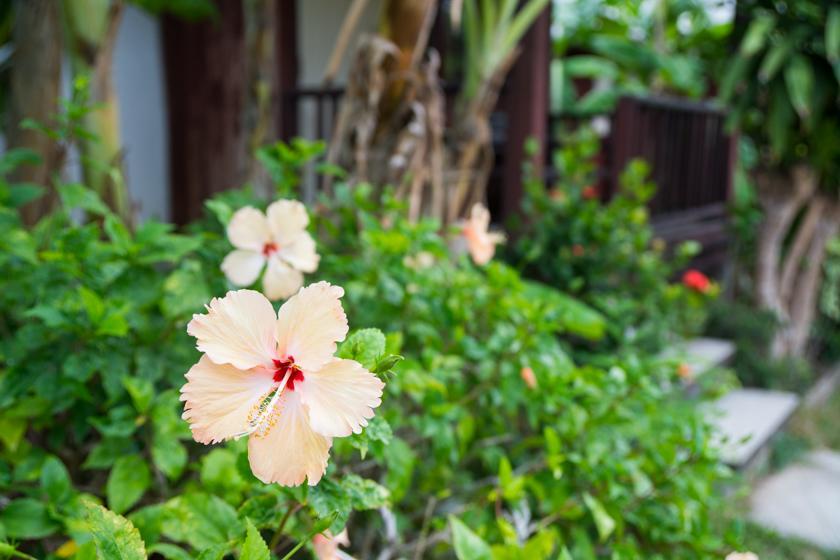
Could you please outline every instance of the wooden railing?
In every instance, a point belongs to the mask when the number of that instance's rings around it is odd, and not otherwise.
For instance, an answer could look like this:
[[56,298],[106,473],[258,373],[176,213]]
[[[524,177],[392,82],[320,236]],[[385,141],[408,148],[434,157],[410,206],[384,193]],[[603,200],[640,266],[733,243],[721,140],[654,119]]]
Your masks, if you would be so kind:
[[[608,119],[610,131],[604,141],[601,155],[600,186],[604,197],[608,198],[617,190],[620,175],[632,159],[641,158],[651,164],[651,177],[658,187],[649,205],[656,232],[670,243],[694,238],[703,244],[705,255],[716,263],[722,262],[726,239],[726,206],[731,188],[735,158],[735,138],[725,131],[725,112],[710,103],[669,98],[628,96],[621,98],[615,112],[601,116]],[[284,131],[284,139],[299,135],[314,139],[329,139],[335,123],[343,90],[339,88],[303,88],[287,94],[283,101],[283,109],[289,117],[283,122],[296,124]],[[549,115],[546,180],[552,181],[556,177],[550,165],[552,151],[562,145],[563,139],[557,133],[559,122],[581,120],[563,115]],[[497,147],[497,167],[503,165],[505,138],[496,138],[494,143]],[[498,137],[504,135],[505,127],[493,127]],[[493,176],[496,183],[500,174],[495,170]]]

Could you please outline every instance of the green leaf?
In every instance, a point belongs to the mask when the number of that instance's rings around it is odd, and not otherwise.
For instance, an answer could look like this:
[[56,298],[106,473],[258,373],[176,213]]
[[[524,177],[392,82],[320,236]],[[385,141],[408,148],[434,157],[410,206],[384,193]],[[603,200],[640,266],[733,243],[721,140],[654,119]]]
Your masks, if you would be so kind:
[[601,542],[605,542],[613,532],[616,526],[616,522],[607,512],[599,500],[587,493],[583,495],[584,502],[592,516],[596,526]]
[[188,461],[188,454],[186,449],[182,443],[172,434],[168,432],[161,432],[156,430],[153,436],[151,451],[152,458],[156,467],[171,480],[177,479],[182,473]]
[[573,77],[588,77],[593,78],[610,77],[614,77],[618,75],[618,68],[615,63],[610,60],[603,57],[587,55],[569,56],[563,60],[563,70]]
[[776,21],[774,17],[767,15],[762,15],[753,20],[747,30],[740,46],[740,52],[744,57],[749,57],[755,54],[763,48],[768,35],[775,26]]
[[136,377],[127,377],[123,378],[123,384],[130,396],[137,412],[143,414],[147,412],[154,396],[154,388],[151,382],[146,378]]
[[110,508],[116,512],[121,513],[127,510],[141,498],[150,485],[151,481],[151,474],[148,466],[140,455],[131,455],[117,459],[106,483],[106,494]]
[[370,370],[375,367],[378,359],[385,351],[386,341],[385,337],[381,331],[369,328],[355,331],[341,346],[338,352],[338,357],[354,360],[358,362],[367,369]]
[[96,546],[97,560],[144,560],[146,556],[145,547],[138,530],[125,518],[101,506],[89,501],[84,502],[86,524]]
[[790,98],[791,104],[802,119],[807,119],[810,114],[813,97],[814,79],[813,70],[810,63],[807,58],[801,55],[796,55],[785,68],[785,80]]
[[92,190],[80,184],[74,183],[65,184],[59,185],[57,189],[63,205],[67,210],[80,209],[99,215],[104,216],[110,213],[110,211],[98,195]]
[[116,247],[124,251],[128,250],[132,245],[131,234],[123,222],[116,215],[110,214],[105,218],[103,226],[105,232]]
[[68,471],[62,462],[53,455],[47,458],[42,467],[41,478],[41,487],[49,498],[52,503],[57,504],[63,504],[72,496],[72,487]]
[[832,62],[836,62],[840,61],[840,7],[836,6],[829,9],[825,32],[825,48],[828,59]]
[[270,552],[260,533],[251,522],[250,520],[246,520],[246,538],[242,546],[241,552],[239,556],[240,560],[269,560],[270,556]]
[[719,96],[723,101],[730,102],[733,98],[737,86],[743,82],[751,65],[749,59],[742,56],[736,55],[734,59],[727,67],[720,84]]
[[19,551],[13,546],[11,544],[4,542],[0,542],[0,558],[21,558],[27,560],[38,560],[33,557],[29,555]]
[[50,517],[47,507],[42,502],[28,498],[23,498],[12,501],[0,511],[0,525],[5,528],[6,536],[13,539],[40,539],[55,533],[60,527],[59,523]]
[[191,314],[202,309],[206,301],[210,299],[210,293],[205,280],[205,276],[199,263],[192,260],[188,260],[170,274],[164,282],[164,294],[161,304],[164,314],[169,318],[174,318]]
[[763,60],[759,69],[759,79],[765,83],[773,79],[777,73],[787,61],[793,51],[795,43],[789,38],[778,43],[769,49]]
[[492,560],[492,552],[490,546],[481,538],[455,516],[449,515],[449,522],[452,533],[452,539],[456,557],[460,560]]
[[29,183],[16,183],[18,184],[11,185],[9,191],[9,204],[13,207],[18,208],[30,202],[39,198],[45,194],[46,190],[43,186]]
[[186,542],[199,551],[233,541],[240,536],[244,528],[235,511],[231,506],[218,497],[201,493],[192,493],[175,498],[166,503],[166,516],[163,526],[163,534],[173,541]]
[[158,543],[148,549],[150,552],[159,554],[168,560],[193,560],[193,557],[188,553],[179,547],[169,543]]

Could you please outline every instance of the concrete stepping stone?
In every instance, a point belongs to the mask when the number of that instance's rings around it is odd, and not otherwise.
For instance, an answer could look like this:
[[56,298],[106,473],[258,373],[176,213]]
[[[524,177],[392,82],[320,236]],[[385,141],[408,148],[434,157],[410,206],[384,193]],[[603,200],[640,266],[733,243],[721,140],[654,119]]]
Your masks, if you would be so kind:
[[713,368],[723,365],[729,361],[735,352],[735,345],[730,341],[722,339],[700,337],[688,340],[670,347],[661,353],[661,357],[667,359],[679,359],[690,368],[691,373],[695,378]]
[[751,520],[775,531],[784,536],[797,537],[823,548],[840,550],[840,453],[828,450],[817,450],[810,453],[800,462],[793,464],[761,481],[755,489],[751,498]]
[[798,406],[799,399],[797,395],[788,392],[753,389],[738,389],[730,392],[713,402],[705,405],[705,412],[710,421],[716,428],[717,433],[716,437],[720,445],[724,462],[735,468],[742,469],[757,461],[760,453],[766,449],[769,441],[784,426]]

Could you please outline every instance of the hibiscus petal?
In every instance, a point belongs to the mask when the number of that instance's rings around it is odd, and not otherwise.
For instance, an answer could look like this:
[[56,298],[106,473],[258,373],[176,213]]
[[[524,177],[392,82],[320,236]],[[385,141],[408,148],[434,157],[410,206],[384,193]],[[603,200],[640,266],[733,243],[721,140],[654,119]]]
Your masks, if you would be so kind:
[[316,245],[314,239],[306,232],[302,232],[293,238],[291,242],[281,248],[278,254],[285,261],[298,270],[308,273],[314,272],[317,268],[319,263],[319,257],[316,251]]
[[260,403],[263,397],[274,388],[273,374],[267,370],[258,369],[243,371],[226,364],[216,364],[205,355],[186,373],[187,383],[181,388],[181,400],[186,402],[183,418],[189,422],[194,439],[199,442],[207,444],[219,442],[231,438],[247,429],[250,412]]
[[265,258],[262,253],[256,251],[237,249],[228,254],[222,262],[221,269],[229,281],[236,286],[248,286],[254,283],[258,277],[265,263]]
[[318,282],[302,289],[282,305],[278,313],[277,332],[278,351],[280,355],[293,357],[295,361],[304,371],[316,371],[331,360],[336,350],[336,343],[344,339],[348,331],[347,319],[340,301],[345,291],[340,287],[324,282]]
[[196,337],[198,350],[206,353],[210,359],[219,364],[230,364],[243,371],[261,365],[270,367],[276,355],[276,346],[274,335],[276,320],[272,305],[264,295],[252,290],[229,291],[223,299],[213,298],[207,308],[209,313],[194,315],[187,328],[188,335]]
[[304,232],[309,222],[308,214],[305,207],[301,202],[293,200],[278,200],[270,205],[267,210],[267,222],[274,240],[278,245],[283,246],[291,243],[300,233]]
[[265,215],[254,207],[243,207],[234,213],[227,227],[227,233],[230,243],[236,248],[262,252],[264,246],[271,241],[271,232]]
[[272,300],[284,299],[290,297],[300,289],[303,284],[303,276],[301,272],[292,268],[275,256],[269,259],[267,268],[263,280],[263,290],[266,296]]
[[251,468],[256,477],[265,483],[278,483],[285,486],[297,486],[307,479],[310,486],[317,484],[325,472],[332,443],[331,438],[322,436],[311,429],[304,407],[297,392],[285,392],[277,403],[278,411],[276,422],[264,436],[253,435],[249,437],[248,448]]
[[304,382],[295,385],[295,392],[299,389],[302,402],[308,406],[310,424],[313,430],[325,436],[336,437],[348,436],[352,433],[360,433],[362,429],[374,415],[373,409],[380,405],[384,384],[379,378],[355,361],[344,359],[335,359],[316,372],[306,372]]

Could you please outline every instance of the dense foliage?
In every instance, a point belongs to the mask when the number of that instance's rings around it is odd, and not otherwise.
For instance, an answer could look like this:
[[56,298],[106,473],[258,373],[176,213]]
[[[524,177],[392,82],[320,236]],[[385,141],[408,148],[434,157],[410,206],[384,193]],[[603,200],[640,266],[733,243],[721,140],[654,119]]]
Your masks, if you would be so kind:
[[[672,364],[631,348],[599,354],[597,347],[611,329],[608,317],[556,289],[523,279],[516,270],[498,261],[478,268],[464,256],[454,257],[436,222],[408,223],[401,205],[391,199],[372,200],[371,189],[342,187],[312,215],[322,265],[309,281],[327,279],[346,288],[345,307],[355,333],[339,350],[387,378],[386,394],[374,420],[361,435],[336,440],[327,475],[316,487],[283,488],[258,482],[249,470],[243,440],[207,448],[191,442],[177,394],[185,371],[198,355],[184,331],[188,316],[227,287],[218,265],[229,248],[223,225],[242,205],[264,206],[246,191],[233,191],[208,202],[209,215],[182,235],[151,221],[130,232],[92,192],[75,183],[59,186],[63,206],[32,227],[22,225],[13,206],[37,194],[25,186],[4,184],[0,229],[0,314],[3,318],[0,382],[2,428],[0,537],[4,548],[41,558],[140,558],[153,552],[168,558],[278,558],[309,545],[313,536],[329,527],[335,535],[347,524],[354,556],[493,558],[678,558],[721,557],[729,534],[719,523],[722,504],[715,485],[726,475],[697,404],[683,396]],[[291,150],[263,151],[267,163],[280,156],[295,159]]]
[[714,288],[702,294],[671,280],[698,250],[697,243],[686,243],[674,248],[671,255],[666,255],[665,242],[654,237],[646,206],[656,187],[647,180],[648,166],[639,160],[630,164],[621,177],[619,192],[603,203],[595,181],[596,155],[600,145],[591,130],[584,128],[571,137],[556,158],[561,181],[548,189],[541,181],[529,180],[524,202],[522,223],[517,232],[518,241],[512,246],[510,259],[528,275],[564,290],[596,308],[609,318],[609,342],[615,345],[636,345],[652,351],[659,350],[672,334],[696,335],[702,328],[707,300],[713,296]]
[[732,120],[766,150],[762,151],[764,165],[786,165],[807,160],[818,171],[827,187],[835,188],[840,175],[837,163],[840,134],[837,99],[840,94],[840,7],[821,1],[776,2],[767,0],[751,0],[738,5],[747,24],[740,32],[738,50],[722,80],[720,94],[732,107]]
[[654,3],[630,2],[619,0],[559,0],[554,11],[555,24],[554,45],[555,55],[561,57],[552,63],[552,91],[554,108],[567,114],[580,115],[607,113],[613,110],[620,95],[643,94],[653,91],[693,97],[704,95],[709,88],[709,68],[726,57],[726,41],[731,25],[720,17],[720,10],[710,9],[709,3],[701,0],[667,0]]

